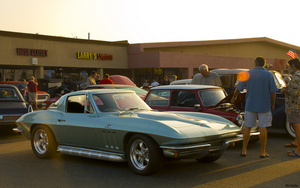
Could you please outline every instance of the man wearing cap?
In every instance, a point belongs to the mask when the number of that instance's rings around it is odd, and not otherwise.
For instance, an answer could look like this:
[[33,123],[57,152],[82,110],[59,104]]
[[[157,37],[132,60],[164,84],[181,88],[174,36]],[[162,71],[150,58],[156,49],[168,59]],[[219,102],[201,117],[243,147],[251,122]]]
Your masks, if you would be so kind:
[[37,106],[37,87],[38,83],[35,79],[34,76],[31,76],[30,81],[29,81],[27,86],[28,88],[28,100],[30,104],[33,108],[33,109],[37,110],[38,109]]
[[95,78],[97,74],[97,72],[96,71],[92,71],[91,74],[92,75],[88,77],[86,82],[87,86],[92,85],[96,85],[96,81]]
[[247,147],[250,137],[251,128],[256,127],[256,122],[257,118],[260,132],[260,137],[259,135],[261,145],[260,158],[264,158],[269,156],[266,152],[267,134],[267,130],[266,128],[271,126],[272,120],[272,115],[271,111],[273,111],[275,107],[275,102],[276,96],[275,92],[278,90],[274,80],[272,74],[264,68],[266,61],[263,57],[257,57],[254,62],[255,62],[255,67],[247,72],[247,79],[242,81],[241,79],[236,88],[240,91],[247,90],[246,96],[245,115],[245,128],[243,134],[243,144],[241,156],[245,157],[247,154]]

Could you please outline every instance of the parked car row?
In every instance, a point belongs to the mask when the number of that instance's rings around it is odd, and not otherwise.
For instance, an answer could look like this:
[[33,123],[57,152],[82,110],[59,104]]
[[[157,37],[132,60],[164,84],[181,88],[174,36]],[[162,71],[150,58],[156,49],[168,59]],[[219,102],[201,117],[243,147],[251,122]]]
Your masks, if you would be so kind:
[[[127,161],[131,169],[139,175],[147,175],[155,173],[160,169],[164,158],[181,159],[195,159],[199,162],[212,162],[218,160],[226,149],[235,142],[241,141],[244,124],[244,109],[239,105],[230,103],[231,97],[222,87],[198,85],[173,85],[153,87],[148,92],[133,85],[108,84],[102,85],[89,86],[82,90],[70,92],[56,99],[47,109],[33,112],[31,106],[26,103],[15,86],[9,85],[14,89],[15,93],[6,88],[0,90],[1,97],[8,102],[21,98],[25,102],[23,106],[27,107],[27,111],[14,117],[10,117],[0,114],[0,123],[8,119],[13,119],[12,123],[16,123],[17,127],[13,129],[21,133],[31,141],[31,146],[34,153],[38,158],[52,158],[58,153],[118,162]],[[257,140],[259,132],[256,126],[251,132],[251,138]]]

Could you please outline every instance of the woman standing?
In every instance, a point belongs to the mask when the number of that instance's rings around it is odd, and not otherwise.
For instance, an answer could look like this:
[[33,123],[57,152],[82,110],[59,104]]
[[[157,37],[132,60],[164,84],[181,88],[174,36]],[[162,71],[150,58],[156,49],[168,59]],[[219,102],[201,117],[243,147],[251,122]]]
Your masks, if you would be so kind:
[[281,90],[281,93],[283,93],[286,95],[285,100],[285,109],[287,116],[287,120],[289,123],[293,123],[293,127],[295,131],[296,136],[295,143],[298,147],[296,149],[288,152],[288,155],[291,156],[296,157],[300,157],[300,145],[299,147],[300,139],[300,107],[299,109],[300,101],[300,62],[298,58],[294,58],[296,59],[293,59],[288,62],[290,73],[292,74],[292,78],[290,82],[287,87]]

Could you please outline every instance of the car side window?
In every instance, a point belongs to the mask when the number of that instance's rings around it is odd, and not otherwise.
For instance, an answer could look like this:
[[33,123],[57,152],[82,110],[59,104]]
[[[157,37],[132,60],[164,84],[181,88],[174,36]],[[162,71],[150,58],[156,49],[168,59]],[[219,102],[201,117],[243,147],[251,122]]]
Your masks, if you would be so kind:
[[84,113],[85,111],[84,109],[86,97],[83,93],[83,95],[77,95],[69,96],[67,99],[66,108],[66,112],[69,113]]
[[168,90],[155,90],[151,91],[151,92],[146,100],[146,103],[150,106],[168,106],[170,97],[170,91]]
[[195,104],[199,104],[198,103],[195,93],[192,91],[175,91],[172,93],[172,97],[171,106],[189,107],[194,107]]
[[231,87],[231,81],[230,83],[231,78],[230,80],[231,76],[229,75],[219,75],[222,85],[222,87]]

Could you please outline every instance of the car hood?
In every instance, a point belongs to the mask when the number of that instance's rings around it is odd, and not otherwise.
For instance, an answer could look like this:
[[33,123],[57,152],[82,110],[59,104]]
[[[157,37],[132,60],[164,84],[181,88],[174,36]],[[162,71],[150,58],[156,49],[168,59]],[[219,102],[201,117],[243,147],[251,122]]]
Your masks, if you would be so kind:
[[[213,136],[225,134],[231,132],[238,132],[241,130],[236,125],[229,121],[221,117],[209,114],[189,112],[181,113],[183,112],[169,112],[147,111],[138,111],[133,114],[142,119],[147,120],[153,123],[153,124],[158,123],[164,125],[168,127],[174,131],[185,134],[189,138],[193,138],[201,136]],[[128,114],[127,112],[122,115]]]

